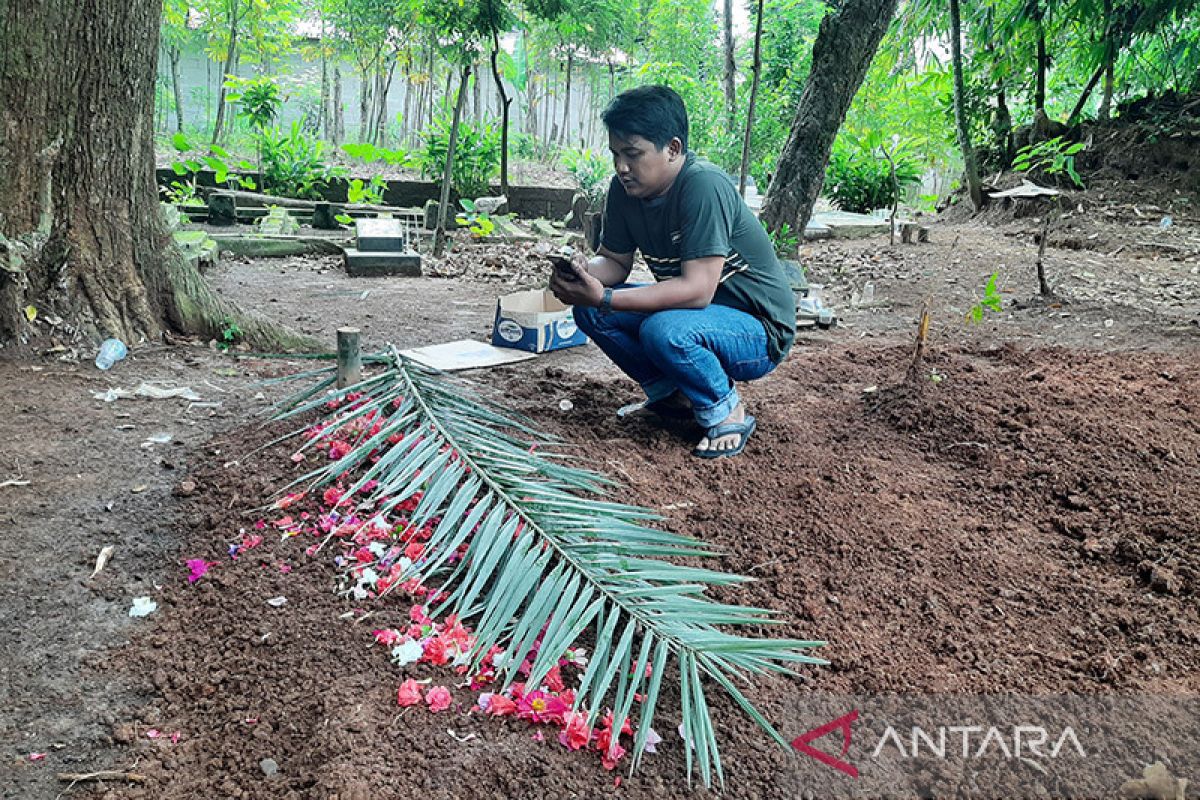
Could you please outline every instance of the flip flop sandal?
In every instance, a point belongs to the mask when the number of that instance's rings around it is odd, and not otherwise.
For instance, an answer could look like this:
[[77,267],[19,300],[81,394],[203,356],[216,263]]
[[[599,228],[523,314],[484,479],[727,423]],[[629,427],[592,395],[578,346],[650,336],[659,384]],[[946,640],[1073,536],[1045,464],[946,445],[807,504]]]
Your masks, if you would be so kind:
[[715,426],[707,430],[706,437],[710,442],[720,437],[736,434],[741,437],[736,447],[722,450],[700,449],[693,449],[692,454],[700,458],[711,459],[736,456],[743,451],[750,437],[756,429],[756,418],[749,414],[742,423],[729,423]]

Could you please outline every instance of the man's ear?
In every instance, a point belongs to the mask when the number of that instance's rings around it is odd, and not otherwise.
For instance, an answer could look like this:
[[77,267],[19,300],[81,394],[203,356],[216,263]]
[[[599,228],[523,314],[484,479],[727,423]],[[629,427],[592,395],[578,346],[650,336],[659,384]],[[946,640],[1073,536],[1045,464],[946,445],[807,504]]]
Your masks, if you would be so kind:
[[670,161],[673,161],[683,153],[683,145],[681,139],[677,137],[673,137],[667,144],[668,153]]

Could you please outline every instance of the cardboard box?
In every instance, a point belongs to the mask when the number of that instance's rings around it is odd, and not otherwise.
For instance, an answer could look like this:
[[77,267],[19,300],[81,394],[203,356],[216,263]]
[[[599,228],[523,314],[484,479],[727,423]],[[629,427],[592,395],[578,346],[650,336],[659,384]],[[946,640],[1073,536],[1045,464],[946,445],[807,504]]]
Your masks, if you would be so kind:
[[547,290],[532,290],[503,295],[498,300],[491,342],[494,346],[518,349],[538,353],[585,344],[588,338],[575,324],[572,308],[561,303]]

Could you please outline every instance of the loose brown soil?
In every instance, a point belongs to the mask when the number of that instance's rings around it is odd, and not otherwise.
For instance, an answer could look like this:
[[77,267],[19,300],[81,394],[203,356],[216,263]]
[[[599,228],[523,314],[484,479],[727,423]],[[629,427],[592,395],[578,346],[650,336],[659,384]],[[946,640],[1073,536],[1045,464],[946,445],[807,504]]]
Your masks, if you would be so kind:
[[[973,328],[960,320],[1000,262],[1008,299],[1028,300],[1032,294],[1031,243],[971,224],[935,227],[933,244],[889,248],[877,240],[809,245],[804,259],[844,316],[834,331],[803,333],[792,356],[775,374],[745,390],[760,427],[741,458],[706,463],[687,454],[695,433],[613,415],[635,392],[590,346],[476,376],[506,394],[508,403],[577,446],[580,459],[625,482],[617,497],[659,509],[669,527],[722,547],[719,567],[759,578],[720,597],[779,610],[788,623],[772,634],[824,639],[830,665],[756,684],[750,696],[770,719],[785,720],[809,696],[826,693],[1001,694],[1193,694],[1200,690],[1200,430],[1196,255],[1173,260],[1125,251],[1084,269],[1076,251],[1050,249],[1050,264],[1069,306],[1012,305]],[[13,699],[0,715],[5,797],[53,797],[64,788],[53,773],[130,768],[148,781],[73,788],[69,795],[119,798],[248,797],[256,798],[709,796],[686,787],[676,705],[664,701],[660,752],[618,787],[595,759],[533,740],[525,723],[397,708],[394,690],[403,676],[371,642],[370,630],[406,608],[388,603],[361,625],[341,616],[356,606],[334,594],[336,570],[326,557],[306,558],[300,542],[269,540],[232,563],[224,553],[294,468],[280,449],[248,456],[268,435],[252,419],[279,390],[252,386],[253,378],[302,365],[223,358],[200,347],[141,349],[107,374],[82,364],[0,362],[0,480],[19,477],[31,484],[1,488],[7,532],[0,540],[0,573],[6,590],[0,625],[14,643],[0,659]],[[467,279],[349,279],[323,261],[226,263],[212,278],[218,289],[275,318],[329,339],[338,325],[360,325],[368,346],[411,346],[488,333],[497,284]],[[711,694],[732,797],[796,797],[792,762],[714,690]],[[187,383],[220,408],[195,408],[182,401],[94,401],[88,392],[155,378]],[[917,310],[932,296],[935,333],[917,385],[903,386]],[[200,556],[221,564],[189,587],[182,561]],[[137,595],[151,595],[160,608],[143,621],[125,615]],[[853,309],[848,301],[869,280],[876,287],[874,305]],[[119,548],[102,574],[88,579],[99,548]],[[152,434],[166,430],[181,444],[140,446]],[[279,765],[274,778],[263,773],[264,758]]]

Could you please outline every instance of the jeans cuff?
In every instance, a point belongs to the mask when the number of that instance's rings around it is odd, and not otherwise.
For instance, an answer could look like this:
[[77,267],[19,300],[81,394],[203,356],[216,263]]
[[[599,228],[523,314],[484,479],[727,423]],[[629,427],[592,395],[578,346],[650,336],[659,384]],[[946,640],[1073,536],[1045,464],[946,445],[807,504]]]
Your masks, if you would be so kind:
[[719,402],[711,406],[702,408],[694,407],[695,418],[700,425],[706,428],[714,427],[726,419],[738,405],[740,398],[735,387]]
[[677,386],[670,380],[666,378],[660,378],[640,385],[647,396],[647,401],[651,403],[666,399],[676,392]]

